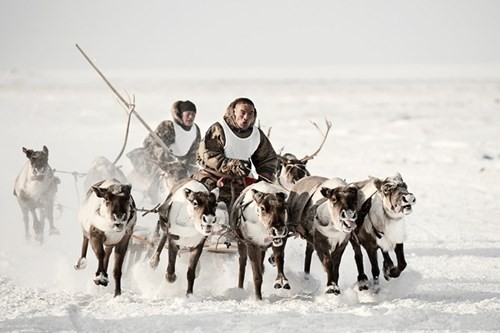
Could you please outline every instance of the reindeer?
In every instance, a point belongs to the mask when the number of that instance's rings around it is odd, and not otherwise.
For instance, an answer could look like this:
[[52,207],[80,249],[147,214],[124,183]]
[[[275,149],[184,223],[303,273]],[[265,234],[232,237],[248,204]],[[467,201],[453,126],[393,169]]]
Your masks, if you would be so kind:
[[309,275],[310,271],[312,253],[316,251],[327,275],[326,294],[341,294],[338,285],[340,261],[346,246],[356,225],[357,214],[356,209],[358,191],[356,187],[348,185],[345,181],[339,178],[328,179],[323,177],[312,176],[301,179],[292,187],[288,201],[289,217],[297,233],[307,241],[305,255],[304,272]]
[[170,283],[175,282],[177,278],[175,271],[175,267],[177,255],[180,249],[188,249],[190,255],[187,276],[188,285],[187,290],[187,296],[193,293],[194,281],[196,277],[196,268],[207,238],[212,232],[216,224],[216,210],[219,191],[217,187],[211,192],[199,181],[186,178],[176,183],[166,200],[159,208],[159,218],[157,230],[161,228],[162,234],[155,252],[152,256],[149,263],[153,270],[157,268],[160,260],[160,256],[166,242],[168,241],[168,264],[165,278]]
[[[360,245],[365,249],[369,257],[374,284],[378,286],[380,271],[377,256],[377,249],[381,250],[383,257],[383,273],[386,280],[399,277],[407,265],[404,254],[403,244],[405,237],[404,216],[412,213],[416,200],[415,196],[409,192],[407,186],[399,172],[394,175],[383,180],[373,177],[361,182],[353,183],[360,189],[358,205],[360,214],[357,222],[358,226],[355,235],[351,240],[351,245],[353,246],[358,273],[358,285],[360,290],[368,289],[368,279],[364,272],[363,259]],[[394,251],[397,259],[397,266],[395,266],[388,251]]]
[[109,281],[107,272],[110,256],[114,249],[115,254],[113,274],[115,282],[115,297],[121,295],[121,280],[123,263],[137,218],[134,200],[131,194],[131,186],[112,179],[101,181],[92,186],[87,193],[86,197],[79,210],[79,220],[82,228],[83,238],[81,256],[73,267],[78,270],[84,269],[87,264],[86,257],[89,241],[98,261],[98,267],[94,281],[96,285],[107,286]]
[[238,287],[243,288],[247,258],[249,257],[253,273],[255,296],[258,300],[262,300],[262,294],[261,289],[263,280],[264,266],[263,262],[267,249],[272,247],[274,260],[277,265],[277,275],[274,285],[274,289],[291,289],[284,272],[284,251],[288,235],[286,205],[286,195],[280,187],[262,181],[248,186],[236,200],[230,214],[230,225],[238,241],[239,263],[239,272]]
[[295,155],[290,153],[280,154],[278,156],[279,163],[277,172],[276,183],[289,191],[297,181],[307,176],[310,176],[310,172],[308,171],[306,166],[307,162],[315,157],[320,151],[325,143],[332,125],[331,122],[325,119],[326,125],[326,131],[324,135],[315,122],[311,122],[319,131],[323,139],[318,149],[314,153],[309,156],[307,155],[299,160]]
[[104,156],[99,156],[94,159],[87,173],[84,183],[84,188],[87,189],[91,188],[94,184],[100,181],[108,179],[115,179],[122,183],[127,183],[127,179],[121,169],[111,162]]
[[[60,233],[54,224],[54,216],[53,214],[54,202],[57,191],[57,187],[60,182],[59,178],[54,176],[54,170],[49,167],[48,160],[48,148],[44,145],[42,151],[36,151],[22,147],[23,152],[29,160],[26,163],[16,178],[13,193],[16,197],[21,208],[22,212],[25,230],[25,237],[28,241],[31,237],[29,229],[29,213],[31,213],[33,222],[33,229],[37,240],[43,243],[45,219],[50,223],[49,235]],[[39,218],[36,212],[37,208],[39,212]]]

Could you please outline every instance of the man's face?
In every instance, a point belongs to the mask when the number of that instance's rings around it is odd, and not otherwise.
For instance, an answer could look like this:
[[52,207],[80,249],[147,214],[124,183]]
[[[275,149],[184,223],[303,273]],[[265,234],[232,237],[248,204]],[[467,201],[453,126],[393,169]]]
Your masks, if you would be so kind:
[[185,111],[183,112],[182,113],[182,120],[185,126],[190,127],[194,122],[196,116],[196,112],[192,111]]
[[235,107],[235,121],[237,126],[241,129],[248,129],[253,122],[255,118],[255,110],[253,106],[249,104],[237,104]]

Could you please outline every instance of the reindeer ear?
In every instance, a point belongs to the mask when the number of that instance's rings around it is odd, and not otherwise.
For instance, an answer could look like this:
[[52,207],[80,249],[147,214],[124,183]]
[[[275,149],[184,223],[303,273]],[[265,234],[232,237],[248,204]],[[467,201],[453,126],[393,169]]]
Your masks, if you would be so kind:
[[104,197],[107,190],[108,189],[104,189],[97,186],[92,186],[91,189],[93,190],[97,197],[102,198]]
[[49,152],[47,147],[44,145],[43,148],[43,153],[44,151],[47,155],[48,153]]
[[193,201],[194,197],[193,191],[188,188],[185,188],[184,191],[185,196],[189,201]]
[[122,191],[125,195],[129,196],[131,192],[131,185],[129,184],[123,184],[125,185],[121,185],[121,193]]
[[330,198],[332,194],[332,189],[325,187],[321,187],[320,192],[325,198]]
[[216,200],[217,200],[219,196],[220,190],[217,186],[216,188],[215,188],[211,191],[211,195],[212,194],[214,195]]
[[258,203],[256,204],[260,204],[260,203],[263,199],[264,195],[263,193],[254,189],[250,190],[253,192],[253,199]]
[[276,193],[277,197],[278,197],[283,200],[286,200],[287,196],[287,194],[282,192],[278,192]]
[[22,149],[25,154],[28,157],[26,158],[31,158],[32,154],[33,156],[34,151],[30,149],[26,149],[24,146]]

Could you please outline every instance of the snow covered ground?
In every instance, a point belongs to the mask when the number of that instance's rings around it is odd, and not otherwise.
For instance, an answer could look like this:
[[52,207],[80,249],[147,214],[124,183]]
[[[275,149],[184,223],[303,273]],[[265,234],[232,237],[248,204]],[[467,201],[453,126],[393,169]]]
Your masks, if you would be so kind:
[[[322,151],[308,166],[313,174],[356,181],[371,175],[383,178],[399,171],[417,198],[414,214],[408,216],[406,249],[408,266],[399,279],[381,282],[379,294],[355,289],[356,272],[351,248],[347,249],[342,261],[339,284],[342,292],[340,296],[324,295],[326,277],[315,255],[310,276],[302,274],[304,243],[300,238],[289,241],[286,252],[286,272],[292,290],[273,290],[274,269],[266,263],[262,302],[254,299],[250,267],[244,291],[237,288],[237,256],[204,252],[202,256],[200,274],[195,283],[193,296],[186,298],[186,254],[180,256],[177,267],[178,279],[173,285],[165,282],[166,255],[155,272],[146,263],[139,263],[127,270],[122,281],[122,297],[113,298],[114,280],[106,289],[93,284],[96,260],[90,249],[88,268],[83,271],[75,271],[73,265],[80,253],[81,233],[76,214],[84,192],[83,179],[61,172],[57,174],[61,182],[56,202],[62,206],[55,222],[62,234],[48,237],[43,245],[25,241],[21,213],[12,191],[15,178],[26,160],[21,147],[40,150],[44,144],[50,149],[50,165],[58,171],[84,173],[99,154],[113,161],[122,146],[127,117],[102,81],[89,69],[88,73],[0,73],[1,146],[2,170],[0,181],[0,332],[256,332],[416,332],[429,331],[452,332],[499,332],[500,328],[500,81],[488,80],[385,80],[243,79],[183,78],[171,79],[158,76],[107,73],[119,91],[135,95],[138,113],[154,128],[161,119],[170,118],[170,106],[176,99],[191,99],[198,107],[197,123],[203,131],[220,118],[228,103],[238,96],[250,97],[256,104],[261,128],[271,128],[271,140],[276,148],[302,156],[312,153],[320,143],[320,135],[308,121],[313,119],[322,127],[325,116],[334,123],[331,134]],[[140,145],[147,132],[134,118],[126,152]],[[140,225],[153,225],[155,216],[139,217]],[[124,156],[119,162],[126,174],[132,167]],[[140,207],[152,208],[137,192],[136,200]]]

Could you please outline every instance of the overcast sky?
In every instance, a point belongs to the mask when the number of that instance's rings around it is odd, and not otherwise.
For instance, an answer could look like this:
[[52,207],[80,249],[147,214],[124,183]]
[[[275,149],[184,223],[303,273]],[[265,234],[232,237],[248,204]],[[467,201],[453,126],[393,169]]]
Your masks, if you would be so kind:
[[204,66],[299,66],[416,65],[443,64],[466,65],[492,65],[500,63],[500,0],[335,0],[315,1],[255,0],[249,1],[227,0],[182,1],[120,0],[1,0],[0,5],[0,69],[72,69],[89,68],[75,48],[75,42],[94,58],[110,67],[134,69]]

